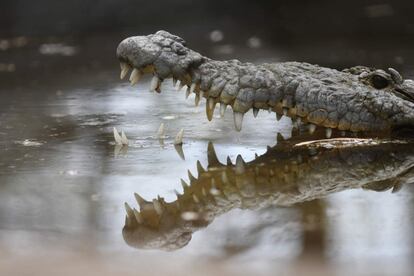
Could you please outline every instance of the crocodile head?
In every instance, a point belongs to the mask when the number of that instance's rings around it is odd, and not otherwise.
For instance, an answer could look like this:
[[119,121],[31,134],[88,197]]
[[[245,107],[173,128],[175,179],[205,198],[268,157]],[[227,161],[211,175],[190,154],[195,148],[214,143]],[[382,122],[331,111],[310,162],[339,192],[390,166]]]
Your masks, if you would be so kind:
[[130,83],[136,84],[144,73],[153,74],[150,87],[151,91],[161,92],[161,83],[168,78],[172,78],[174,83],[179,80],[179,87],[187,86],[187,94],[194,93],[196,106],[202,98],[206,98],[206,112],[208,120],[212,119],[216,104],[220,104],[220,113],[223,114],[228,104],[233,108],[235,128],[240,132],[244,114],[251,109],[255,116],[262,109],[275,112],[278,118],[283,115],[291,118],[298,122],[302,129],[308,129],[311,134],[317,129],[325,131],[327,137],[338,135],[346,136],[360,133],[369,136],[394,133],[404,129],[414,129],[414,81],[405,79],[394,69],[378,70],[360,66],[340,71],[306,63],[290,62],[256,65],[235,60],[225,61],[216,61],[203,56],[187,47],[183,39],[162,30],[152,35],[129,37],[122,41],[117,48],[117,56],[121,64],[121,78],[125,77],[131,68]]
[[159,197],[148,202],[136,193],[135,197],[139,206],[139,211],[125,203],[127,215],[122,233],[125,241],[132,247],[143,249],[160,249],[169,251],[181,248],[188,244],[194,232],[207,226],[217,217],[235,208],[256,210],[274,206],[287,206],[324,197],[332,193],[355,188],[363,188],[378,191],[384,191],[390,189],[394,192],[398,191],[403,184],[413,183],[414,150],[412,144],[396,140],[392,141],[382,141],[371,139],[340,138],[301,143],[289,146],[279,145],[268,149],[266,153],[249,162],[244,162],[240,155],[236,158],[236,163],[232,164],[229,158],[226,165],[218,160],[211,142],[208,147],[208,166],[206,170],[197,162],[198,178],[189,173],[190,186],[182,180],[183,194],[177,193],[177,200],[168,203]]

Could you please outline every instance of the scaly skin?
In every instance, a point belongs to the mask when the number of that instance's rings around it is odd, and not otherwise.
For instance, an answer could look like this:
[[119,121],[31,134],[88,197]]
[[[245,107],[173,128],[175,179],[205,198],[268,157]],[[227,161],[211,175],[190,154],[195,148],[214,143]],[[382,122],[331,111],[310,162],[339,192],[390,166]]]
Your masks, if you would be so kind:
[[249,209],[259,209],[271,206],[287,206],[323,197],[329,194],[352,188],[364,188],[380,191],[392,188],[395,193],[404,183],[412,183],[414,176],[411,171],[414,165],[414,151],[413,144],[397,141],[383,141],[368,139],[355,139],[343,138],[334,140],[323,140],[287,146],[282,144],[270,149],[263,155],[248,163],[244,162],[239,154],[235,165],[227,160],[227,165],[219,163],[211,143],[208,148],[208,167],[206,171],[197,161],[198,179],[189,172],[190,186],[182,181],[184,191],[182,195],[177,193],[177,201],[167,203],[160,197],[150,202],[135,194],[140,210],[133,209],[125,203],[127,214],[123,234],[125,241],[131,246],[144,249],[153,249],[174,250],[185,246],[191,239],[192,233],[208,225],[218,216],[234,208]]
[[381,133],[388,133],[405,128],[414,129],[414,80],[404,80],[398,72],[391,68],[386,71],[359,66],[340,71],[306,63],[292,62],[256,65],[235,60],[225,61],[214,61],[186,47],[185,40],[163,30],[151,35],[130,37],[122,41],[117,48],[117,56],[121,63],[121,78],[125,77],[129,69],[133,68],[130,79],[132,84],[136,83],[143,74],[150,73],[154,76],[151,82],[151,90],[161,92],[161,82],[168,78],[178,79],[182,85],[188,85],[187,93],[196,93],[196,105],[202,96],[206,98],[206,111],[208,119],[211,121],[216,104],[220,103],[221,114],[227,105],[232,105],[236,130],[241,130],[243,115],[252,108],[256,116],[259,109],[272,110],[279,116],[284,115],[299,119],[308,126],[310,132],[314,131],[316,125],[326,128],[326,137],[333,135],[345,135],[363,132],[371,136]]

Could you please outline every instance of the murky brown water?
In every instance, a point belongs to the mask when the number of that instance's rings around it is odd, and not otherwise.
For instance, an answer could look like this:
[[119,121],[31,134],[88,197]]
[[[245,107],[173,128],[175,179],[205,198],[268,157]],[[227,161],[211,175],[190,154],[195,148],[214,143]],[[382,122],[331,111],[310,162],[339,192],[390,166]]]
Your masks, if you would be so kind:
[[[164,83],[161,95],[148,92],[149,80],[145,79],[134,87],[118,80],[115,60],[111,70],[89,68],[65,72],[47,82],[48,76],[44,71],[28,79],[27,73],[2,73],[4,84],[10,76],[12,84],[0,88],[0,275],[21,275],[65,273],[132,274],[136,273],[189,275],[200,274],[295,274],[302,271],[317,275],[347,275],[350,271],[365,275],[412,275],[414,252],[414,203],[411,170],[414,163],[414,153],[410,144],[392,144],[354,149],[291,150],[293,145],[281,143],[268,153],[266,147],[275,145],[278,131],[286,138],[291,136],[291,119],[283,118],[278,123],[272,114],[261,112],[256,120],[252,114],[246,114],[241,134],[234,130],[231,110],[227,111],[224,119],[215,117],[211,123],[206,120],[204,99],[196,109],[193,96],[186,100],[184,91],[176,92],[169,81]],[[134,192],[150,202],[159,196],[169,204],[157,215],[151,204],[142,214],[144,222],[138,225],[134,218],[126,228],[124,202],[137,209]],[[197,173],[197,160],[205,170],[208,166],[207,148],[211,140],[218,158],[224,164],[228,155],[234,165],[238,154],[247,162],[244,169],[210,163],[208,172]],[[180,177],[189,183],[188,168],[199,180],[181,198],[177,208],[175,190],[183,193]],[[124,130],[130,141],[129,147],[120,149],[114,145],[112,127]],[[179,156],[171,141],[181,127],[185,130],[183,150],[185,161]],[[162,144],[155,136],[160,123],[165,123],[167,137]]]

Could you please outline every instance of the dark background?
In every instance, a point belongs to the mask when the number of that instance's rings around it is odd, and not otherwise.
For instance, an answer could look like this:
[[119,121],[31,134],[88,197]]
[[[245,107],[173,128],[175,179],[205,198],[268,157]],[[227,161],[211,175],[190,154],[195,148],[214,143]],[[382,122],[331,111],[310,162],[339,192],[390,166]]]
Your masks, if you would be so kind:
[[180,31],[184,33],[200,31],[207,31],[212,28],[221,29],[227,32],[237,32],[237,36],[253,33],[266,37],[273,42],[326,38],[342,38],[347,35],[367,39],[401,38],[414,35],[413,1],[358,1],[354,0],[310,1],[254,1],[220,0],[200,1],[178,0],[172,1],[160,0],[156,1],[108,0],[97,1],[85,0],[58,1],[52,0],[25,1],[19,0],[1,2],[0,21],[0,31],[2,36],[27,35],[41,36],[46,35],[89,35],[98,33],[117,32],[132,33],[151,32],[161,29],[168,29],[174,32]]

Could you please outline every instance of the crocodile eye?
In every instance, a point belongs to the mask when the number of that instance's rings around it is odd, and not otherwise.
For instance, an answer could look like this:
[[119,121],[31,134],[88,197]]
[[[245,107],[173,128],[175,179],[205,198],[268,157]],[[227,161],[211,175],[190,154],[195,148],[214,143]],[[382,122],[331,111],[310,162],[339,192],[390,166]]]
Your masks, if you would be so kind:
[[388,80],[382,76],[378,75],[373,75],[371,79],[371,82],[373,86],[377,89],[381,89],[386,88],[389,84]]

